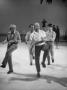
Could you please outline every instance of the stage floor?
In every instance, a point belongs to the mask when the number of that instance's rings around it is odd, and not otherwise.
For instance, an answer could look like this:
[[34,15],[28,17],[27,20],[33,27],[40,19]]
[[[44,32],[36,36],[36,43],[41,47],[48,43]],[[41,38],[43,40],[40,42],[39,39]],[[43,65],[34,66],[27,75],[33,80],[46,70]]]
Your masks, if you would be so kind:
[[[35,62],[33,59],[33,65],[31,66],[29,65],[30,61],[29,51],[27,45],[25,43],[21,43],[23,44],[19,45],[18,49],[12,53],[12,58],[14,73],[8,75],[7,73],[8,69],[8,64],[5,69],[1,68],[0,69],[0,90],[67,90],[67,46],[61,45],[60,44],[59,48],[54,47],[54,51],[55,53],[54,52],[55,61],[53,64],[51,61],[51,65],[48,66],[48,64],[46,68],[43,68],[41,65],[41,77],[39,78],[36,77],[36,73]],[[5,45],[0,44],[0,66],[1,64],[1,63],[4,57],[6,52],[7,46]],[[41,63],[43,51],[42,53],[41,51],[40,62]],[[47,65],[47,60],[46,63]]]

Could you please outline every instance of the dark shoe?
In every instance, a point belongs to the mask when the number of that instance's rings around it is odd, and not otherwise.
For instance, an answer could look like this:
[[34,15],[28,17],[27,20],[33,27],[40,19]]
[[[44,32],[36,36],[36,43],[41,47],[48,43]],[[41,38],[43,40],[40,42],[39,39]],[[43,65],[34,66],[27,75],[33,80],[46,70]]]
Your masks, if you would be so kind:
[[41,66],[45,68],[46,66],[44,63],[40,63],[43,65]]
[[35,56],[33,56],[33,59],[35,59]]
[[50,65],[50,63],[47,64]]
[[2,64],[0,67],[5,68],[4,64],[3,66]]
[[31,61],[30,65],[33,65]]
[[13,71],[8,71],[7,74],[9,74],[13,73]]
[[38,71],[37,75],[38,79],[40,77],[40,73]]
[[54,63],[54,59],[52,59],[52,63]]

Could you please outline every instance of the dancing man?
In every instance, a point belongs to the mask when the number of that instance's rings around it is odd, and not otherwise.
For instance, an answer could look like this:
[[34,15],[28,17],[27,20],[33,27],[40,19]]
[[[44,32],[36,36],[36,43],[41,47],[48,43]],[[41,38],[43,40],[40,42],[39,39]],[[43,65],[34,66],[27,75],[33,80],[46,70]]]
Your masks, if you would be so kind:
[[35,45],[32,49],[32,52],[30,54],[31,44],[30,35],[33,33],[34,29],[34,25],[32,24],[29,25],[30,30],[26,33],[25,39],[26,43],[29,47],[30,59],[30,65],[32,65],[33,64],[32,59],[34,59],[35,55]]
[[[32,42],[32,45],[31,49],[35,44],[35,62],[37,73],[37,77],[40,77],[40,66],[39,59],[41,50],[45,51],[44,52],[43,57],[43,59],[46,59],[48,52],[48,48],[46,42],[45,43],[46,33],[42,30],[40,30],[40,24],[38,22],[34,24],[34,31],[33,32],[30,36],[30,38]],[[44,67],[44,64],[43,65]]]
[[[48,39],[46,40],[48,45],[49,44],[49,52],[47,56],[47,59],[48,59],[48,65],[50,65],[50,55],[51,55],[51,59],[53,64],[54,63],[54,42],[56,37],[56,33],[53,30],[52,24],[49,24],[47,25],[47,29],[46,29],[46,38]],[[45,60],[43,60],[43,63],[45,63]],[[50,55],[49,54],[50,54]]]
[[[49,39],[48,38],[47,32],[48,30],[48,25],[47,27],[48,24],[46,20],[44,18],[41,23],[42,25],[42,27],[46,34],[46,40],[48,44]],[[50,57],[49,52],[47,56],[48,65],[50,65]],[[46,66],[45,61],[47,60],[43,60],[42,63],[44,66],[45,68]],[[50,34],[50,33],[49,32],[49,34]],[[50,49],[50,48],[49,47],[49,49]]]
[[[53,27],[52,24],[48,24],[47,21],[45,19],[42,21],[42,27],[46,34],[46,40],[48,45],[49,44],[49,52],[47,56],[47,60],[48,60],[48,65],[50,65],[50,54],[51,54],[51,58],[53,63],[54,63],[54,50],[53,49],[55,49],[53,48],[54,47],[54,42],[56,37],[56,33],[53,31]],[[43,60],[43,62],[45,64],[45,60]],[[45,66],[46,66],[46,65]]]
[[20,35],[18,31],[16,29],[16,25],[12,24],[11,24],[9,28],[10,32],[9,31],[7,37],[5,41],[3,41],[3,44],[8,43],[7,47],[7,51],[4,59],[1,66],[0,67],[5,68],[7,63],[8,63],[9,69],[10,70],[6,73],[9,74],[13,72],[12,59],[11,60],[12,56],[11,56],[13,51],[17,49],[18,45],[19,42],[20,44],[21,40]]

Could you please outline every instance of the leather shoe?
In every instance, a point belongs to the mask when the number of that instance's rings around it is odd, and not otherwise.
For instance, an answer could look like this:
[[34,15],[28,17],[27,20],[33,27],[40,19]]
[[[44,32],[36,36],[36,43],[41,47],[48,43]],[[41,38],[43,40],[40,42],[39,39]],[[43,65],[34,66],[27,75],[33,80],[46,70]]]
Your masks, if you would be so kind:
[[37,75],[38,79],[40,77],[40,73],[38,71]]
[[13,73],[13,71],[8,71],[7,74],[9,74]]
[[54,63],[54,59],[52,59],[52,63]]
[[4,64],[3,66],[2,64],[0,67],[5,68]]
[[40,63],[43,65],[41,66],[45,68],[46,66],[44,63]]

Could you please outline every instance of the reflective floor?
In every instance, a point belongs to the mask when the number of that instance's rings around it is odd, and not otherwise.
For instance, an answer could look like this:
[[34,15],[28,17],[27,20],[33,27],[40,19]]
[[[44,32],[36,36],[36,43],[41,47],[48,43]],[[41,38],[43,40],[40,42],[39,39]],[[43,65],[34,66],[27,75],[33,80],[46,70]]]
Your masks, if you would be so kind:
[[[47,63],[47,59],[46,62],[47,67],[45,68],[44,69],[41,65],[41,77],[39,78],[36,77],[36,71],[35,64],[35,60],[33,60],[33,64],[34,65],[30,66],[30,57],[28,48],[26,44],[25,43],[21,43],[23,44],[19,45],[18,49],[12,53],[12,58],[14,73],[8,75],[7,73],[8,69],[8,64],[5,69],[1,68],[0,69],[0,90],[67,90],[67,46],[65,44],[61,45],[61,43],[57,48],[55,45],[54,49],[54,53],[55,61],[53,64],[51,61],[51,65],[48,66]],[[0,66],[1,64],[1,63],[4,57],[6,52],[7,46],[5,45],[0,44]],[[41,52],[40,60],[40,64],[41,63],[43,52]]]

